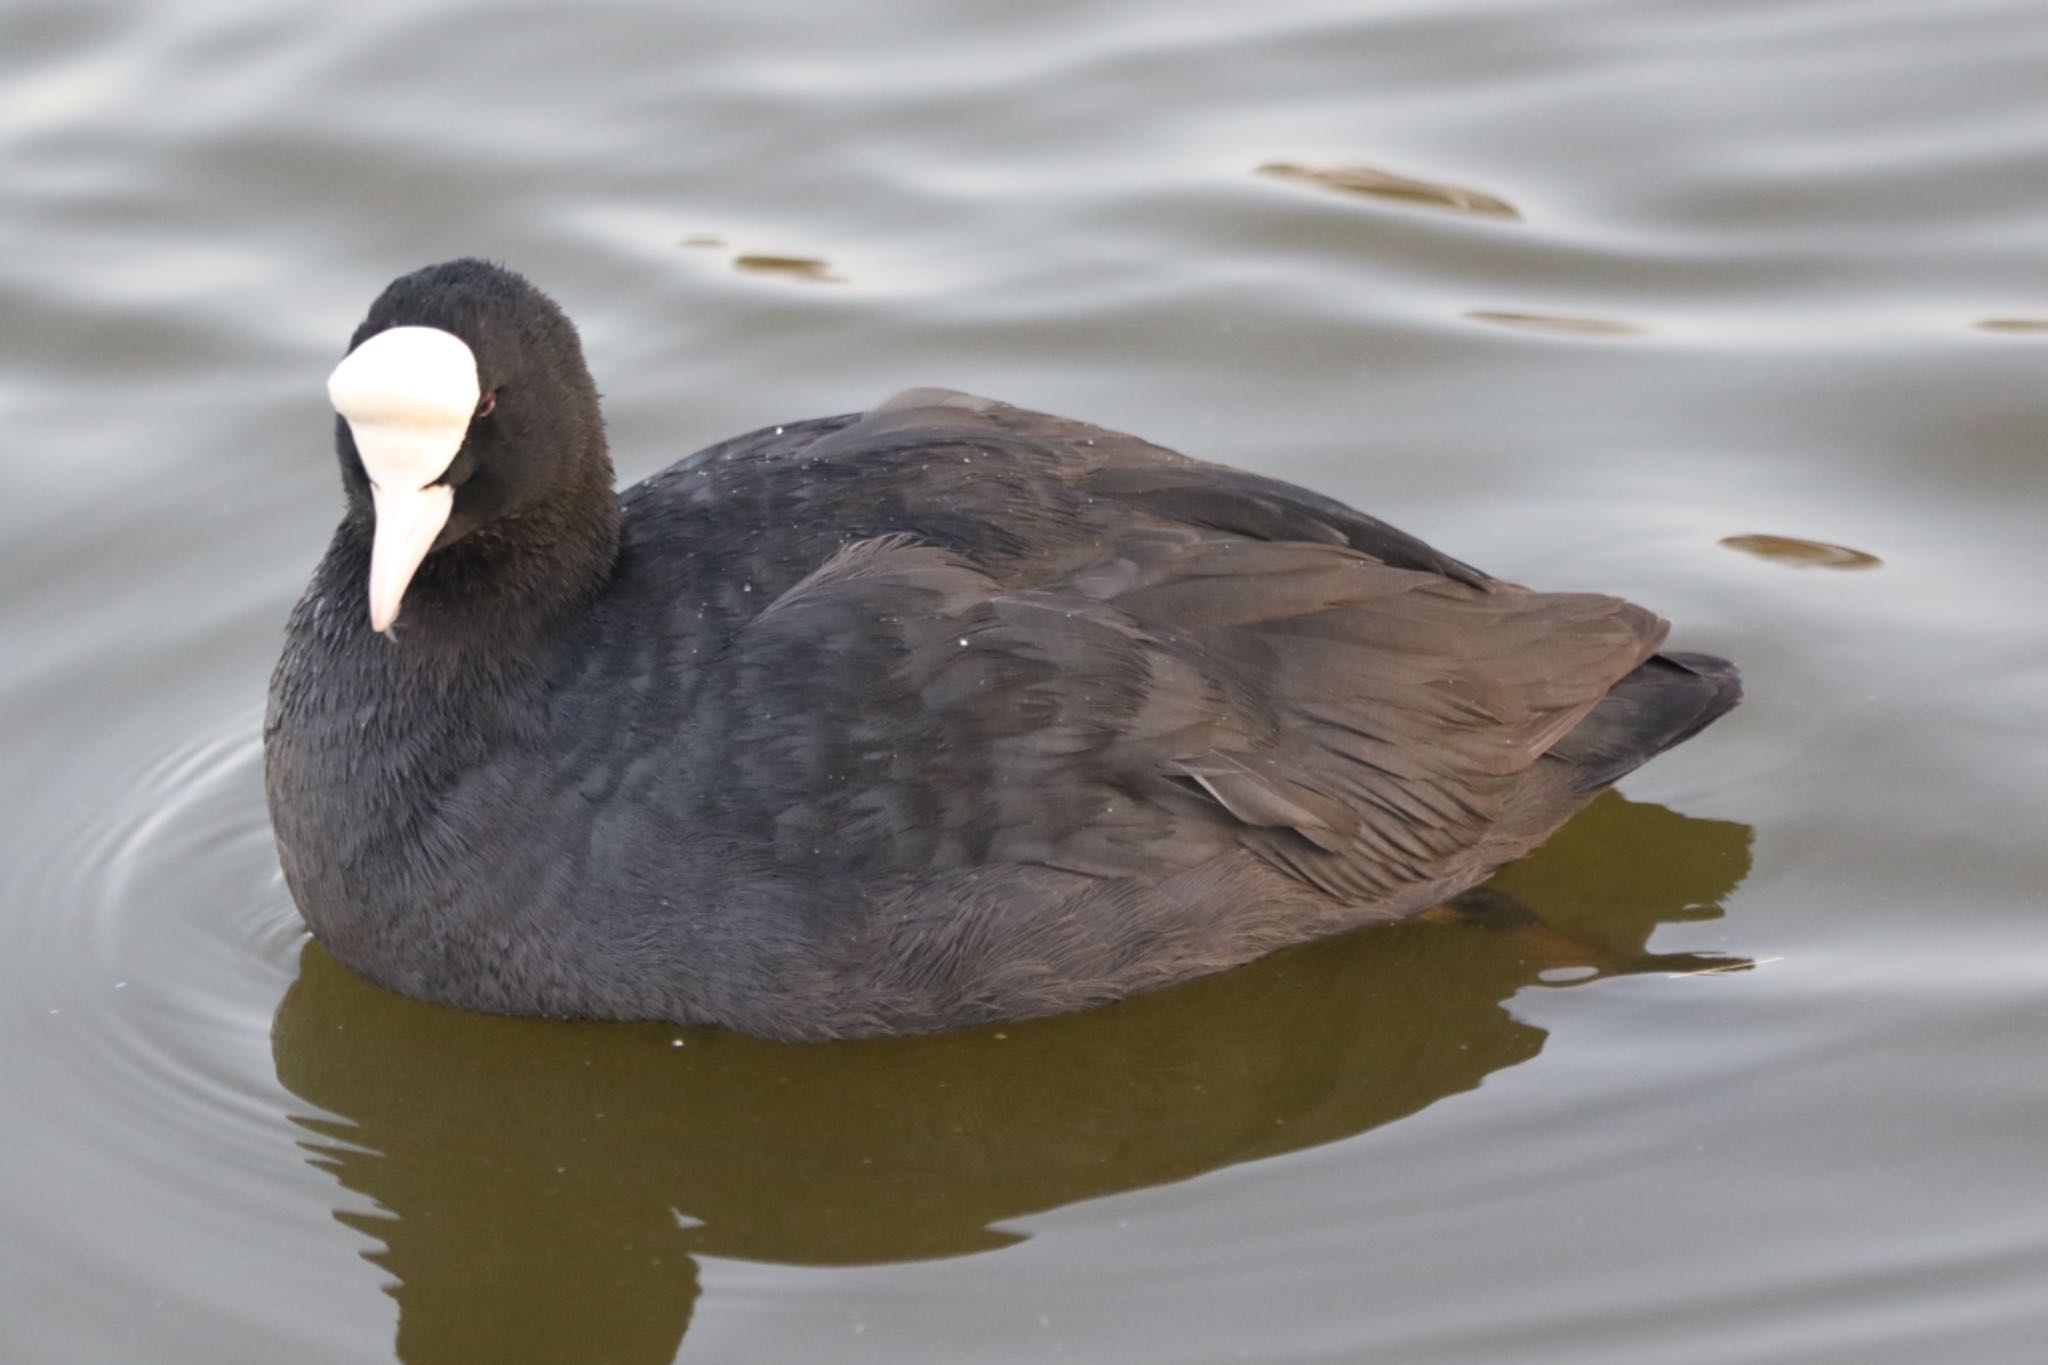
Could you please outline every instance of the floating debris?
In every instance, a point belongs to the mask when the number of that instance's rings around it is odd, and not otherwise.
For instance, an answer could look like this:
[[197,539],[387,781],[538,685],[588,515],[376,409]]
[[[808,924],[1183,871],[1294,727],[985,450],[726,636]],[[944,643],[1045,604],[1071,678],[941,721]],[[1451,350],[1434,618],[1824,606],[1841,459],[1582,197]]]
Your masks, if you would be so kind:
[[1721,546],[1795,567],[1812,567],[1848,570],[1861,570],[1882,566],[1883,561],[1877,556],[1845,546],[1800,538],[1774,535],[1753,534],[1725,537],[1718,542]]
[[1287,162],[1269,162],[1257,167],[1258,173],[1309,184],[1342,193],[1366,196],[1490,217],[1520,219],[1520,212],[1505,200],[1485,192],[1400,175],[1365,166],[1339,166],[1320,169]]
[[1461,315],[1467,319],[1522,329],[1575,335],[1602,336],[1642,335],[1648,330],[1635,324],[1609,319],[1512,311],[1486,310],[1471,310]]
[[1977,330],[1994,333],[2015,334],[2039,334],[2048,333],[2048,319],[2007,317],[1983,319],[1974,324]]
[[685,248],[721,248],[728,245],[725,239],[713,234],[693,234],[679,239],[678,245]]
[[1764,958],[1736,960],[1697,970],[1667,973],[1668,979],[1681,979],[1697,977],[1724,975],[1753,970],[1760,967],[1786,961],[1785,957],[1781,955]]
[[845,282],[843,278],[829,273],[829,264],[822,259],[803,257],[761,254],[741,254],[733,260],[735,268],[745,271],[783,275],[823,283],[836,283]]

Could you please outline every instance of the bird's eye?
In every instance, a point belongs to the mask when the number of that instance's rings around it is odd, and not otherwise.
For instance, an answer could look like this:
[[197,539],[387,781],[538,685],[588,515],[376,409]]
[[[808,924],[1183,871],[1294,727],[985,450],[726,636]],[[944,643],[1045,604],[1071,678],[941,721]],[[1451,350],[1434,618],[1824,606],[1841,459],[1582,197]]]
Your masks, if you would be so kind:
[[473,416],[480,418],[487,416],[494,410],[497,399],[497,391],[493,390],[483,395]]

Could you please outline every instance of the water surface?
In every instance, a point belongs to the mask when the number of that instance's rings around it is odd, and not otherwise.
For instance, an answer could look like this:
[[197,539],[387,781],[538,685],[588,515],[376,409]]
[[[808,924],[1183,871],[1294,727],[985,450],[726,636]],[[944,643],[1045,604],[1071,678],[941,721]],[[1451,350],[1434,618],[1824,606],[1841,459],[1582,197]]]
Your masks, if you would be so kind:
[[[2041,440],[2048,323],[2048,26],[2027,0],[1587,0],[694,7],[651,5],[66,6],[27,0],[0,22],[0,711],[0,1357],[10,1361],[712,1361],[2037,1362],[2048,1334],[2048,931],[2048,536]],[[1675,618],[1680,643],[1740,659],[1752,700],[1713,732],[1640,772],[1501,881],[1544,925],[1405,925],[1293,951],[1246,970],[1085,1016],[910,1042],[791,1049],[698,1032],[478,1019],[390,998],[309,947],[278,876],[262,807],[257,721],[283,618],[339,512],[321,382],[369,298],[395,273],[463,252],[505,259],[552,291],[581,323],[626,478],[732,433],[942,383],[1095,420],[1339,495],[1509,578],[1627,593]],[[1645,970],[1651,954],[1753,958],[1742,974]]]

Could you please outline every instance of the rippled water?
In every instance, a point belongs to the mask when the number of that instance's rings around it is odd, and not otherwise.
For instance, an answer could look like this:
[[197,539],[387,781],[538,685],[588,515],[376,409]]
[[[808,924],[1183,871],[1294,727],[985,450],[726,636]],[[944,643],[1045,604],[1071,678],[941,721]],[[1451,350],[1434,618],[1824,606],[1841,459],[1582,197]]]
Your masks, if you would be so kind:
[[[19,1361],[1011,1360],[1497,1362],[2037,1362],[2048,1349],[2048,847],[2048,485],[2040,450],[2048,343],[2048,24],[2030,0],[1457,0],[866,6],[62,5],[26,0],[0,20],[0,772],[0,1360]],[[282,620],[338,512],[321,380],[368,299],[394,273],[459,252],[504,258],[553,291],[582,323],[624,473],[635,478],[717,437],[938,382],[1066,412],[1320,487],[1525,582],[1624,591],[1676,618],[1682,643],[1740,659],[1752,701],[1706,737],[1648,768],[1500,880],[1550,926],[1412,926],[1343,939],[1101,1013],[940,1039],[803,1049],[690,1032],[467,1018],[385,996],[308,947],[276,872],[260,794],[257,719]],[[1737,975],[1650,970],[1646,952],[1756,958]]]

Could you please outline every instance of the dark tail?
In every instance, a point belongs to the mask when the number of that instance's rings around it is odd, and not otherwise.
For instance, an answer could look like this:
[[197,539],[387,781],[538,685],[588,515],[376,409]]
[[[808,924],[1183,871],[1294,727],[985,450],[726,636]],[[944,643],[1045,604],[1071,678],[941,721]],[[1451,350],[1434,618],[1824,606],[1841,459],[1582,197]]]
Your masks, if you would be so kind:
[[1742,699],[1740,675],[1732,662],[1713,656],[1693,653],[1669,653],[1653,656],[1617,683],[1594,710],[1547,753],[1577,769],[1573,785],[1588,791],[1607,786],[1653,757],[1685,741],[1728,712]]

